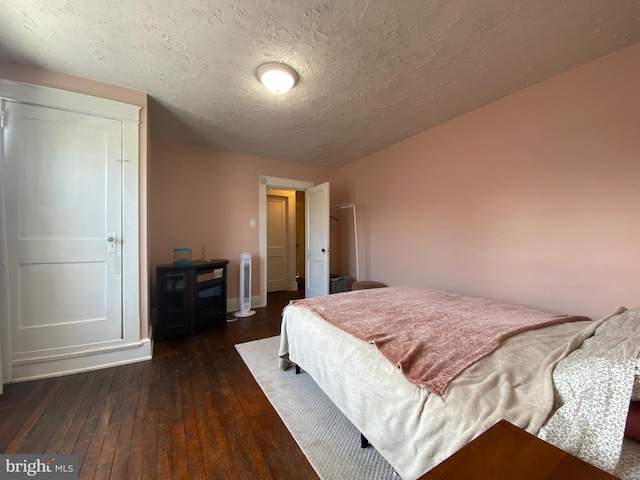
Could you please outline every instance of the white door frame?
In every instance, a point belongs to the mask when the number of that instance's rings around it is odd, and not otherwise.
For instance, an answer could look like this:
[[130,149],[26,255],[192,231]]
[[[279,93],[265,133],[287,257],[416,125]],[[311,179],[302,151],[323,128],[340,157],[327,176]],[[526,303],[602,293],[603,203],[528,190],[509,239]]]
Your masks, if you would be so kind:
[[[9,298],[8,269],[8,258],[6,245],[4,205],[4,189],[2,184],[2,180],[4,160],[4,136],[0,128],[0,394],[3,394],[3,385],[5,381],[12,378],[11,362],[11,358],[7,357],[11,351],[10,344],[10,335],[11,337],[9,310],[8,302]],[[0,99],[0,112],[4,107],[4,100]]]
[[123,137],[123,158],[114,160],[123,162],[123,210],[122,241],[128,243],[123,247],[122,284],[123,337],[118,346],[86,351],[81,350],[69,354],[6,364],[8,358],[13,358],[10,342],[3,333],[9,330],[9,318],[0,318],[0,326],[4,372],[8,370],[12,377],[2,379],[6,382],[39,378],[124,364],[151,358],[151,343],[149,339],[140,337],[140,320],[139,221],[139,122],[140,106],[133,105],[63,90],[0,79],[0,97],[9,100],[121,120]]
[[267,230],[267,193],[270,188],[303,191],[314,186],[314,182],[268,176],[264,175],[259,175],[259,246],[260,268],[260,292],[255,307],[263,307],[267,305]]

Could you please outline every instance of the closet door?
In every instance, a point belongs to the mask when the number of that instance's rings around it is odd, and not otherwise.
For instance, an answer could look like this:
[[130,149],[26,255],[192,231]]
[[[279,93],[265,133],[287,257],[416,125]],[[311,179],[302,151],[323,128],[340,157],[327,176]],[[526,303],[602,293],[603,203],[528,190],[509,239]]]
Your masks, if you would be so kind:
[[12,346],[13,359],[63,354],[73,346],[104,344],[123,338],[122,301],[122,123],[116,120],[62,110],[7,101],[5,106],[4,146],[5,150],[7,245],[8,249]]

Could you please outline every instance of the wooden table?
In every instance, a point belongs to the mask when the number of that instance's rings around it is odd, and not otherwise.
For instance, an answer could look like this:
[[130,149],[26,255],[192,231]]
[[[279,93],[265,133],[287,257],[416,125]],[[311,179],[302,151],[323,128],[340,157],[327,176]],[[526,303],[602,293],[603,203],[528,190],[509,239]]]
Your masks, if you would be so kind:
[[615,477],[575,457],[504,420],[503,419],[437,466],[422,476],[419,480],[449,479],[464,480],[583,480],[615,480]]

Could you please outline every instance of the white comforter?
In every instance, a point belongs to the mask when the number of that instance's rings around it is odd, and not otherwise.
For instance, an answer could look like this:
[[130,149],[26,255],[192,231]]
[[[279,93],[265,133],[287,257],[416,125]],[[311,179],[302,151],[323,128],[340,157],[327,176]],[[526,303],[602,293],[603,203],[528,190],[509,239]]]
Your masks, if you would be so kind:
[[292,361],[309,373],[336,405],[405,480],[415,479],[442,461],[499,420],[504,419],[532,433],[536,434],[551,412],[554,402],[554,391],[551,374],[555,365],[590,336],[601,322],[572,322],[521,333],[504,341],[500,348],[468,368],[452,381],[441,398],[408,382],[399,371],[373,345],[360,341],[302,307],[288,306],[283,315],[280,355],[280,367],[286,370]]

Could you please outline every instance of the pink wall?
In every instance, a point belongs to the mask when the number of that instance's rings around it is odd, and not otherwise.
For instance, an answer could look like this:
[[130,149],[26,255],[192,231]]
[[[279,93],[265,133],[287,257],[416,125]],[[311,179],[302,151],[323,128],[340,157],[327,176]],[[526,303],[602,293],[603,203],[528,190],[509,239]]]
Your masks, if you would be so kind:
[[140,202],[139,216],[140,228],[140,302],[141,338],[146,338],[148,334],[149,304],[148,290],[149,292],[148,276],[144,273],[148,271],[147,252],[147,158],[148,136],[147,111],[147,97],[146,93],[47,70],[11,63],[0,61],[0,78],[70,91],[121,102],[136,105],[141,107],[139,136],[140,148],[139,176]]
[[[152,141],[150,167],[150,264],[153,270],[157,264],[171,263],[173,248],[183,246],[192,247],[192,259],[199,259],[202,245],[206,246],[209,258],[224,258],[229,259],[228,298],[238,298],[239,255],[246,250],[252,255],[252,295],[259,295],[259,195],[258,180],[261,175],[322,183],[328,181],[336,183],[336,169],[312,167],[300,164],[172,143]],[[249,219],[256,219],[256,228],[250,228]]]
[[361,249],[369,249],[370,278],[394,285],[422,285],[558,311],[602,316],[622,305],[635,308],[640,302],[640,45],[636,45],[525,89],[338,170],[338,190],[345,200],[356,203],[363,221]]

